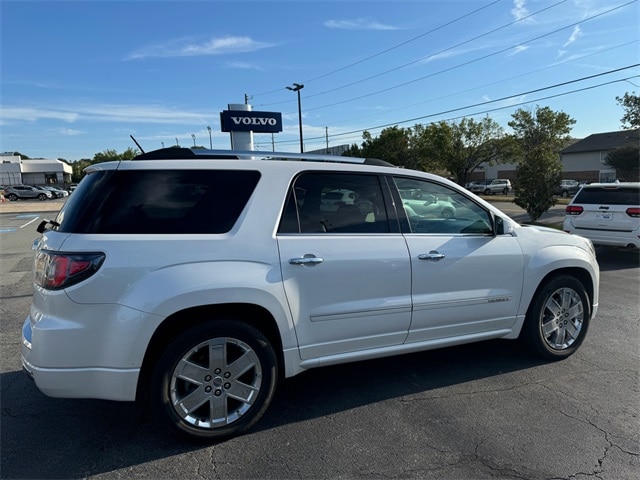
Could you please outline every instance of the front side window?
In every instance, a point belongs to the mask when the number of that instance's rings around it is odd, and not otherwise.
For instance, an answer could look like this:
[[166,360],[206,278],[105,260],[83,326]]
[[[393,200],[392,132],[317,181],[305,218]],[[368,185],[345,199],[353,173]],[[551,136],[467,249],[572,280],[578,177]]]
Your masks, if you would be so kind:
[[420,179],[396,176],[394,181],[401,198],[403,209],[408,221],[411,233],[438,234],[492,234],[491,220],[488,212],[460,192],[440,184]]
[[379,177],[375,175],[319,172],[306,172],[297,177],[290,189],[284,213],[278,233],[389,233],[390,229]]

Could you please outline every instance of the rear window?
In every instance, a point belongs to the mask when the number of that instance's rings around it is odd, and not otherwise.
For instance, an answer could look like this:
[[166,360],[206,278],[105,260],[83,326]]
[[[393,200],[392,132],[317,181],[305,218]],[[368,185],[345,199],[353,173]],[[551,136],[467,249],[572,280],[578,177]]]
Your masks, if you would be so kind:
[[84,179],[60,212],[56,220],[59,224],[58,231],[72,233],[132,234],[218,234],[228,232],[234,225],[256,186],[260,176],[258,171],[197,170],[157,171],[142,170],[138,171],[100,171],[92,173]]
[[585,187],[578,193],[573,202],[575,204],[595,204],[618,205],[640,205],[640,189],[632,187],[606,187]]

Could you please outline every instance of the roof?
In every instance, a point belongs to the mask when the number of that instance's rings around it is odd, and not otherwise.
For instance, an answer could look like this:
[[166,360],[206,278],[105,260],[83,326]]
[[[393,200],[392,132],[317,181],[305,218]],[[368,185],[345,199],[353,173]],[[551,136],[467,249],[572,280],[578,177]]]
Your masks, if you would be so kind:
[[325,155],[305,153],[277,152],[255,151],[227,150],[193,149],[177,147],[169,147],[140,154],[136,156],[133,160],[165,160],[188,159],[246,159],[277,160],[290,160],[324,162],[347,163],[371,165],[394,167],[394,165],[382,160],[371,158],[365,158]]
[[606,151],[621,147],[631,146],[640,147],[640,129],[630,129],[621,131],[593,134],[583,139],[578,141],[567,147],[559,152],[563,154],[587,152]]

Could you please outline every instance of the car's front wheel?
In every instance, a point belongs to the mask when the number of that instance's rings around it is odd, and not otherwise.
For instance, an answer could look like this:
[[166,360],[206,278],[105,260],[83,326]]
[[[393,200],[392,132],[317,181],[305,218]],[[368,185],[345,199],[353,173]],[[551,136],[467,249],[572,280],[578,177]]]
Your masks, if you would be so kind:
[[589,299],[583,284],[574,277],[564,275],[553,278],[543,286],[529,308],[523,328],[522,337],[534,352],[546,359],[555,360],[563,359],[573,354],[579,347],[583,341],[588,329],[591,310]]
[[47,195],[45,194],[39,194],[38,197],[39,200],[43,201],[47,199]]
[[6,197],[11,201],[17,201],[18,199],[17,195],[15,194],[10,194]]
[[211,441],[235,435],[253,426],[266,410],[272,399],[276,388],[278,371],[275,352],[266,337],[258,330],[246,324],[227,320],[216,320],[198,325],[178,336],[168,346],[157,363],[151,379],[151,408],[155,416],[174,434],[189,440]]
[[484,190],[484,194],[487,195],[489,195],[491,192],[491,190],[487,188],[487,189]]

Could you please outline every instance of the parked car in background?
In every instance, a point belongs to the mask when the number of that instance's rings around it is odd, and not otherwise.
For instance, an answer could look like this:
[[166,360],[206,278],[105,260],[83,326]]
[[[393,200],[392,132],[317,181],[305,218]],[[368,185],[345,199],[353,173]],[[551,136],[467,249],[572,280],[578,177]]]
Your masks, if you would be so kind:
[[565,209],[566,213],[563,228],[566,232],[579,235],[587,238],[597,245],[640,248],[640,183],[636,182],[630,183],[596,183],[583,186]]
[[52,186],[43,186],[44,189],[48,190],[52,193],[54,198],[61,198],[69,196],[69,192],[60,188],[59,188]]
[[[491,180],[482,180],[480,181],[476,181],[470,182],[464,187],[468,189],[468,190],[473,191],[473,187],[485,186],[489,185],[491,182]],[[476,192],[479,191],[483,191],[484,189],[481,190],[477,189]]]
[[5,196],[8,200],[13,201],[20,199],[34,199],[45,200],[53,198],[53,194],[47,190],[41,189],[28,185],[13,185],[5,187]]
[[495,194],[500,193],[507,195],[512,188],[510,180],[506,179],[495,179],[487,183],[478,183],[471,186],[470,190],[475,193],[481,193],[485,195]]
[[579,182],[575,180],[561,180],[560,184],[555,187],[554,191],[554,195],[558,195],[564,198],[575,195],[577,193],[581,186]]

